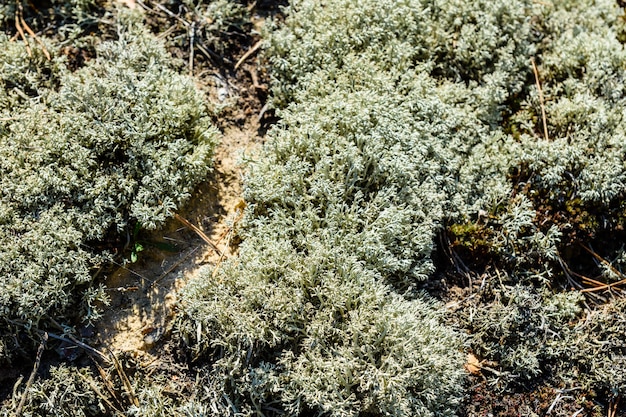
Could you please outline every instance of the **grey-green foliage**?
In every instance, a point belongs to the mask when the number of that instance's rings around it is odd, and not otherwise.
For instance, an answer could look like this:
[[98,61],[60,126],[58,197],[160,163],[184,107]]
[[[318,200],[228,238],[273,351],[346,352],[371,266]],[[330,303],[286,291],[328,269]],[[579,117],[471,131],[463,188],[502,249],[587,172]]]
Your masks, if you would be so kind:
[[472,334],[470,345],[478,357],[488,359],[491,369],[482,371],[496,387],[507,388],[512,381],[521,382],[542,378],[550,383],[599,390],[613,395],[626,390],[626,379],[622,371],[626,360],[626,351],[623,342],[626,320],[624,309],[625,300],[619,300],[590,311],[582,309],[584,298],[577,292],[552,293],[546,290],[540,293],[520,285],[512,285],[507,275],[486,277],[488,283],[466,307],[457,312]]
[[38,15],[35,19],[38,19],[41,15],[46,16],[42,19],[50,19],[54,18],[79,23],[83,22],[88,19],[97,6],[97,0],[52,0],[39,9],[40,5],[23,0],[16,1],[6,1],[0,4],[0,25],[5,25],[14,29],[15,25],[16,13],[18,9],[18,4],[20,4],[23,15],[28,18],[30,13]]
[[[452,415],[462,396],[461,337],[441,323],[441,308],[414,294],[407,299],[397,294],[432,274],[433,239],[447,209],[455,206],[446,199],[454,192],[455,174],[463,163],[462,155],[476,143],[493,136],[488,123],[492,116],[472,103],[477,100],[496,108],[508,92],[484,87],[471,91],[466,86],[432,79],[421,64],[403,74],[395,67],[386,68],[369,55],[345,54],[340,68],[326,68],[306,76],[308,80],[291,93],[292,104],[281,113],[282,120],[261,154],[250,164],[246,184],[247,215],[239,258],[226,264],[215,277],[204,274],[190,283],[183,293],[178,329],[199,358],[212,360],[209,374],[219,394],[213,403],[222,411],[271,414],[281,410],[292,416],[311,411],[315,415],[354,416],[364,413],[379,415]],[[306,43],[292,44],[303,60],[316,58],[303,52]]]
[[[620,299],[611,303],[601,306],[597,310],[588,312],[573,328],[572,343],[567,346],[563,369],[563,374],[572,381],[581,381],[585,386],[589,386],[609,392],[613,395],[618,395],[626,391],[626,375],[622,371],[626,365],[626,347],[624,343],[624,335],[626,331],[626,303],[624,299]],[[567,367],[572,363],[576,365],[573,367]]]
[[273,86],[279,100],[290,99],[291,92],[319,71],[330,74],[344,67],[345,59],[355,55],[365,56],[370,63],[398,75],[411,70],[419,62],[428,63],[427,71],[435,76],[468,83],[481,84],[495,78],[509,92],[518,92],[528,71],[528,59],[535,51],[533,41],[538,35],[532,31],[531,17],[535,4],[530,1],[465,2],[461,1],[425,1],[407,0],[381,3],[371,0],[358,2],[338,1],[326,2],[322,8],[314,1],[292,1],[287,11],[290,15],[281,29],[272,34],[269,41],[272,53],[273,74],[278,80]]
[[[224,54],[229,48],[245,38],[247,29],[250,25],[249,11],[241,0],[183,0],[181,5],[179,0],[171,0],[165,4],[171,9],[180,13],[184,11],[183,18],[193,23],[193,30],[194,42],[202,47]],[[184,49],[188,48],[188,39],[181,44],[180,35],[172,40]]]
[[587,202],[605,205],[624,194],[626,179],[623,166],[625,136],[622,112],[626,105],[624,85],[626,78],[626,52],[617,37],[621,11],[614,1],[601,1],[591,5],[586,2],[559,2],[556,6],[546,6],[544,13],[550,35],[541,46],[542,52],[539,68],[543,86],[550,141],[538,139],[531,132],[540,125],[540,103],[536,92],[532,92],[524,102],[515,120],[524,134],[520,137],[524,149],[520,162],[526,163],[535,187],[547,190],[551,198],[571,198],[572,193]]
[[[190,79],[171,70],[171,60],[161,44],[140,29],[122,33],[119,40],[102,43],[98,48],[98,57],[74,74],[63,68],[59,58],[43,66],[41,75],[36,60],[28,60],[19,41],[2,52],[9,56],[1,70],[5,88],[12,94],[8,79],[19,68],[25,68],[25,75],[12,81],[35,97],[5,111],[0,128],[0,318],[19,319],[35,324],[44,316],[60,317],[79,298],[77,290],[90,284],[92,273],[102,260],[99,252],[91,247],[97,240],[118,233],[136,222],[149,229],[157,227],[188,197],[193,187],[206,176],[216,141],[216,130],[210,126],[201,94]],[[55,84],[45,76],[46,67],[53,66],[53,75],[58,73],[58,89],[51,89]],[[93,307],[97,290],[87,288],[86,301]],[[96,317],[97,312],[85,312],[87,320]]]
[[[411,292],[411,287],[433,274],[431,255],[436,235],[446,222],[486,222],[494,252],[506,261],[514,278],[488,302],[482,302],[464,325],[474,331],[474,350],[499,364],[503,382],[549,375],[553,381],[621,389],[622,381],[598,364],[611,362],[605,351],[591,368],[582,356],[571,373],[565,363],[576,341],[576,322],[582,318],[579,293],[556,293],[547,284],[558,272],[550,262],[557,259],[563,224],[538,223],[536,199],[544,191],[564,194],[559,188],[572,179],[583,201],[607,204],[623,194],[622,86],[623,52],[612,23],[618,10],[607,1],[559,1],[549,4],[526,1],[468,2],[430,2],[399,0],[393,2],[333,0],[323,2],[293,1],[284,24],[269,36],[268,55],[273,67],[275,100],[281,119],[261,153],[250,163],[246,186],[247,207],[240,258],[224,264],[214,277],[208,272],[193,280],[184,291],[177,329],[194,351],[194,359],[211,362],[205,369],[217,395],[210,403],[223,413],[350,415],[449,415],[460,398],[459,337],[435,319],[438,308]],[[531,58],[535,58],[543,88],[551,140],[542,139],[541,111]],[[530,177],[527,194],[508,175],[514,167]],[[439,366],[427,373],[409,365],[422,362],[426,351]],[[581,345],[583,351],[594,352],[590,338]],[[387,329],[379,339],[369,329]],[[385,373],[391,363],[397,370],[393,375]],[[602,374],[612,382],[601,385]],[[380,375],[378,385],[369,375]]]
[[[381,78],[386,78],[383,88],[375,88],[371,95],[396,95],[395,100],[410,111],[412,125],[408,128],[416,146],[426,149],[424,164],[432,163],[439,172],[431,173],[439,191],[444,191],[444,208],[449,218],[472,217],[480,210],[499,204],[511,191],[505,175],[511,164],[517,163],[516,143],[499,125],[509,111],[505,106],[525,89],[524,83],[531,73],[530,59],[536,53],[536,41],[541,39],[532,22],[537,5],[526,1],[509,1],[486,5],[479,2],[438,3],[414,1],[401,1],[382,4],[374,1],[363,1],[356,7],[349,1],[332,1],[319,8],[315,2],[299,1],[293,3],[284,26],[269,37],[269,59],[273,66],[275,103],[284,105],[286,101],[307,102],[336,88],[349,92],[365,84],[368,88]],[[402,131],[405,120],[400,119],[395,127]]]
[[[17,106],[27,105],[29,99],[45,95],[48,89],[56,87],[64,69],[63,60],[55,54],[53,61],[48,61],[40,46],[32,47],[30,55],[22,42],[11,42],[6,35],[0,34],[0,113],[7,118],[11,109],[15,110]],[[53,42],[43,39],[48,49],[54,49]]]
[[[95,378],[88,368],[78,368],[74,366],[59,365],[51,367],[47,378],[36,380],[34,384],[28,388],[27,399],[19,415],[27,417],[40,417],[52,415],[63,417],[85,417],[105,415],[107,410],[105,403],[98,394],[107,392],[104,383]],[[21,399],[24,394],[24,381],[21,388],[15,391],[13,397],[5,402],[0,414],[4,417],[11,417],[16,416]]]
[[275,223],[259,227],[243,244],[239,258],[229,263],[212,279],[206,275],[191,282],[185,289],[181,305],[186,316],[180,319],[178,328],[194,350],[194,354],[212,357],[211,373],[218,391],[213,405],[224,412],[236,410],[244,415],[256,414],[273,415],[278,409],[294,417],[308,409],[319,415],[356,416],[364,412],[386,415],[452,415],[461,397],[462,362],[459,353],[460,337],[441,324],[439,307],[420,298],[409,301],[390,291],[377,274],[367,269],[352,255],[339,248],[333,248],[310,236],[305,253],[293,246],[293,242],[281,237]]
[[485,373],[504,387],[512,380],[522,381],[540,377],[550,376],[550,372],[567,363],[569,350],[573,335],[572,324],[580,316],[582,296],[576,292],[553,294],[548,291],[537,293],[531,289],[521,285],[512,285],[507,276],[503,275],[506,280],[503,284],[503,277],[488,276],[489,283],[468,306],[459,312],[472,334],[472,347],[478,356],[496,362],[491,365],[502,373]]

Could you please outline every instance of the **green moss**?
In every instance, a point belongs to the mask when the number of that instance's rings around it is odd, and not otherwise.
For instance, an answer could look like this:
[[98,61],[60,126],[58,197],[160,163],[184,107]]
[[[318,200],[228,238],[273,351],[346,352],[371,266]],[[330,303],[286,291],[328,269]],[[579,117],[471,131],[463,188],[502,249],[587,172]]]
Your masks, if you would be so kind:
[[491,235],[490,230],[483,225],[472,222],[471,223],[461,224],[452,224],[448,229],[453,238],[452,245],[464,247],[472,252],[488,251],[491,245],[490,240]]

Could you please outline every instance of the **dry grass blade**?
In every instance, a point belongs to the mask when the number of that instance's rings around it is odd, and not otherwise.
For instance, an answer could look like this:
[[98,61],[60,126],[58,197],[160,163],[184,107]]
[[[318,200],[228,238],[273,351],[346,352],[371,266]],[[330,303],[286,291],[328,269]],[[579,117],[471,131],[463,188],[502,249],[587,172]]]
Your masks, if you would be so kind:
[[120,378],[133,405],[137,407],[140,405],[133,388],[127,375],[124,371],[122,367],[114,353],[110,351],[110,355],[116,370]]
[[36,355],[36,359],[34,364],[33,369],[27,382],[19,404],[17,409],[15,415],[19,417],[26,402],[30,388],[34,381],[35,377],[40,365],[42,356],[48,339],[48,334],[44,332],[42,336],[42,340],[40,344]]
[[86,383],[87,383],[92,390],[101,398],[110,409],[114,411],[118,414],[122,414],[122,410],[119,409],[114,405],[111,402],[99,389],[91,380],[79,372],[78,371],[78,376]]
[[190,27],[189,31],[190,33],[189,38],[190,36],[190,44],[189,65],[189,76],[193,76],[194,60],[194,51],[195,31],[195,27],[196,23],[194,22],[193,22]]
[[41,40],[28,25],[23,18],[23,13],[21,5],[18,4],[19,9],[18,10],[18,15],[22,28],[41,46],[42,50],[48,61],[50,61],[51,57],[44,44]]
[[174,217],[186,226],[193,230],[199,236],[219,255],[217,256],[222,256],[222,252],[219,249],[209,238],[203,231],[193,224],[179,215],[174,213]]
[[543,93],[540,82],[539,74],[534,58],[531,58],[531,61],[535,78],[536,84],[538,91],[540,101],[540,105],[542,114],[542,119],[545,139],[547,140],[549,139],[547,125],[547,121],[544,103]]
[[260,40],[240,58],[236,64],[235,63],[234,69],[237,70],[240,65],[247,59],[257,51],[259,50],[262,45],[262,40]]

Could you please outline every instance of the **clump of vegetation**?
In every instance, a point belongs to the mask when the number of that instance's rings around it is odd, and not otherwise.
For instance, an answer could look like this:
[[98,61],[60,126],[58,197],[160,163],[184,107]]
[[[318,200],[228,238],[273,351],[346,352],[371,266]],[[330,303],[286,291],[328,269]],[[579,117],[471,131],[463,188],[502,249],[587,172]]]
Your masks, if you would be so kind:
[[[63,66],[63,60],[57,56],[49,63],[38,66],[42,59],[37,52],[32,60],[24,51],[25,44],[2,39],[3,53],[10,57],[1,71],[6,101],[0,126],[0,224],[0,314],[4,336],[10,321],[37,327],[42,320],[73,315],[81,297],[86,300],[81,316],[85,321],[98,318],[97,301],[107,302],[103,292],[92,286],[92,275],[108,255],[97,242],[123,233],[137,223],[150,230],[160,226],[189,196],[193,188],[208,172],[217,134],[209,123],[202,96],[189,78],[180,75],[171,68],[172,60],[159,42],[138,27],[120,31],[120,40],[102,43],[98,48],[98,57],[73,74]],[[21,77],[12,77],[17,70],[25,70]]]
[[185,315],[179,319],[178,330],[191,348],[195,360],[211,360],[209,371],[218,392],[212,404],[223,412],[260,413],[271,415],[279,410],[293,416],[308,411],[336,416],[353,416],[361,412],[404,415],[433,412],[451,416],[462,395],[459,382],[463,373],[458,348],[461,338],[441,323],[441,313],[435,305],[422,299],[406,300],[381,283],[378,274],[368,270],[355,257],[338,248],[333,250],[320,241],[311,240],[305,254],[299,251],[289,240],[279,237],[270,223],[257,229],[270,234],[251,236],[246,239],[237,262],[230,262],[211,279],[209,273],[188,284],[181,302]]
[[215,51],[222,53],[229,44],[228,39],[229,36],[244,38],[244,30],[249,24],[249,15],[248,10],[242,2],[230,0],[213,0],[209,1],[197,0],[183,0],[183,2],[189,9],[193,17],[191,20],[197,22],[196,32],[195,36],[198,36],[198,41],[203,45],[207,45]]
[[[323,5],[304,0],[291,2],[285,23],[269,37],[268,50],[274,78],[274,102],[282,119],[261,155],[249,165],[246,195],[248,207],[241,258],[214,274],[217,283],[206,276],[186,289],[179,329],[199,360],[208,358],[228,400],[225,409],[271,414],[274,408],[296,415],[302,411],[346,415],[362,413],[386,414],[385,407],[367,408],[372,394],[349,382],[347,392],[333,375],[353,375],[355,352],[344,349],[350,314],[341,314],[324,342],[310,337],[317,313],[329,318],[324,296],[332,293],[340,301],[367,276],[372,276],[360,294],[368,294],[371,288],[387,288],[379,300],[404,294],[406,304],[420,302],[412,291],[435,272],[431,258],[437,233],[443,229],[461,231],[468,249],[487,250],[495,267],[509,270],[507,285],[493,285],[496,276],[488,275],[491,297],[480,298],[484,312],[456,322],[472,331],[471,349],[494,364],[503,390],[542,374],[553,383],[619,392],[621,382],[612,378],[610,388],[599,381],[604,371],[589,358],[567,368],[578,325],[590,314],[581,308],[582,295],[569,289],[572,279],[561,255],[569,237],[567,217],[557,219],[540,215],[570,201],[580,201],[577,211],[615,212],[615,200],[624,196],[620,116],[624,106],[620,85],[624,70],[618,25],[619,11],[615,4],[563,1],[548,5],[527,1],[441,4],[412,1],[395,3],[330,1]],[[326,266],[349,258],[363,271],[347,280],[343,268]],[[591,344],[581,343],[579,348],[602,363],[611,360]],[[341,353],[342,360],[328,364],[323,350],[315,354],[321,344]],[[219,312],[236,305],[239,313],[234,321]],[[461,386],[451,368],[439,378]],[[444,394],[425,408],[437,413]],[[419,409],[394,409],[400,416]]]
[[28,390],[26,401],[22,401],[23,391],[14,391],[13,398],[5,403],[5,407],[0,411],[1,415],[7,417],[16,415],[35,416],[45,416],[53,414],[64,417],[86,417],[107,415],[106,398],[103,402],[102,393],[107,392],[106,386],[101,382],[86,368],[78,368],[74,366],[59,365],[51,368],[47,378],[36,381]]

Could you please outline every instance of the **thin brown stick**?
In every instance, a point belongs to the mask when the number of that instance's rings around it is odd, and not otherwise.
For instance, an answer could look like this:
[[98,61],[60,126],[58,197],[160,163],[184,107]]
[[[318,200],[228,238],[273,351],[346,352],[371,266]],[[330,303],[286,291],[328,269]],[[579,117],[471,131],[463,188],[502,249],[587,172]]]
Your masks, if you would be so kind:
[[539,74],[534,58],[531,58],[531,61],[535,78],[536,84],[538,91],[540,101],[540,105],[542,114],[542,118],[544,133],[545,140],[549,140],[547,125],[547,121],[544,103],[543,93],[540,82]]
[[113,352],[109,352],[116,370],[121,379],[129,397],[133,405],[139,408],[139,401],[129,380],[121,365]]
[[68,335],[68,338],[61,336],[57,335],[53,333],[48,333],[49,337],[58,340],[71,344],[73,344],[86,350],[87,352],[95,355],[106,363],[110,363],[110,359],[105,355],[101,352],[90,346],[84,343],[79,341],[73,337]]
[[626,276],[616,269],[615,269],[611,263],[603,258],[598,254],[586,246],[582,244],[581,243],[581,247],[591,254],[598,260],[602,263],[608,266],[611,271],[622,278],[626,279]]
[[193,76],[194,60],[194,49],[195,31],[195,27],[196,23],[194,22],[193,22],[190,27],[190,45],[189,66],[189,76]]
[[29,57],[32,57],[32,53],[28,40],[25,35],[24,31],[21,25],[21,11],[22,7],[18,0],[17,2],[18,8],[15,19],[15,25],[18,32],[24,43]]
[[15,414],[19,417],[25,404],[26,403],[29,391],[34,381],[37,372],[40,366],[41,360],[48,338],[48,334],[44,332],[42,336],[42,340],[40,344],[36,355],[36,359],[34,364],[33,369],[27,382],[19,404]]
[[[60,336],[52,333],[48,333],[49,337],[68,343],[73,344],[97,356],[106,363],[110,364],[110,360],[106,355],[94,348],[78,340],[71,335],[66,334],[67,337]],[[65,333],[65,329],[54,319],[50,318],[50,321],[54,327]]]
[[626,276],[616,269],[613,266],[610,262],[603,258],[598,254],[591,249],[581,243],[581,247],[591,254],[599,261],[605,265],[614,273],[623,279],[612,283],[602,283],[602,282],[587,278],[586,280],[593,284],[597,286],[593,288],[588,288],[581,291],[586,292],[597,291],[605,289],[611,289],[618,286],[626,283]]
[[[157,8],[161,10],[171,17],[177,20],[187,27],[191,26],[190,25],[190,22],[189,22],[177,15],[172,12],[164,6],[156,2],[153,2]],[[139,2],[140,6],[142,3],[140,0]]]
[[[602,286],[598,286],[591,288],[586,288],[580,291],[583,292],[590,292],[603,290],[608,289],[614,289],[617,285],[626,284],[626,279],[614,283],[601,285]],[[619,291],[622,291],[618,288],[615,288]]]
[[242,56],[235,65],[234,68],[236,71],[240,65],[247,59],[257,51],[259,50],[262,45],[262,40],[260,40]]
[[573,287],[579,291],[584,292],[588,295],[592,297],[598,302],[608,302],[607,298],[602,296],[594,291],[584,291],[585,288],[584,286],[573,278],[574,277],[580,278],[584,282],[591,282],[596,281],[581,274],[577,273],[570,268],[559,255],[558,259],[561,266],[568,280]]
[[86,382],[89,386],[106,404],[110,409],[120,414],[122,414],[122,410],[119,409],[112,404],[109,400],[99,389],[92,381],[79,372],[78,371],[78,376],[82,378],[84,382]]
[[219,249],[209,238],[204,232],[190,222],[179,215],[175,213],[174,217],[186,226],[193,230],[199,236],[220,256],[222,256],[222,252]]
[[610,400],[607,412],[607,417],[615,417],[620,398],[619,396],[613,400]]
[[144,280],[151,283],[153,282],[152,280],[137,272],[113,260],[110,262],[121,268],[142,279],[143,280]]
[[219,62],[224,62],[229,64],[233,64],[231,60],[223,56],[218,54],[210,49],[205,48],[201,43],[197,43],[196,45],[199,50],[204,54],[206,58],[212,61],[215,60],[219,60]]
[[21,25],[32,38],[41,46],[42,50],[48,61],[51,61],[51,57],[45,46],[45,45],[29,26],[26,22],[23,17],[23,13],[21,9],[21,5],[19,5],[20,9],[19,10],[19,16],[21,23]]
[[122,403],[117,397],[115,388],[108,375],[101,365],[96,361],[95,361],[92,356],[92,360],[98,370],[107,390],[111,395],[113,399],[117,404],[118,408],[123,409]]

